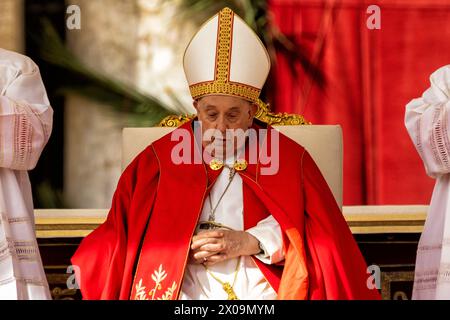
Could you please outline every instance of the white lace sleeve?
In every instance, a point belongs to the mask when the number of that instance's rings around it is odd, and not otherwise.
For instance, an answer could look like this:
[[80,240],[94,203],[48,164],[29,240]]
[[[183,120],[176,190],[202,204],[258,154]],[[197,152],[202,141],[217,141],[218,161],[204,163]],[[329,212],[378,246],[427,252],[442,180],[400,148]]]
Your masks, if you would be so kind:
[[[42,151],[49,138],[52,128],[52,123],[53,111],[48,100],[45,88],[40,75],[38,67],[32,63],[33,68],[24,72],[18,72],[4,89],[0,87],[0,167],[16,170],[30,170],[35,167]],[[6,66],[3,66],[3,72]]]
[[426,171],[428,175],[435,178],[444,174],[450,173],[450,142],[449,135],[450,113],[450,64],[439,69],[432,74],[430,78],[431,86],[423,93],[422,97],[413,100],[406,105],[405,124],[409,134],[425,166]]

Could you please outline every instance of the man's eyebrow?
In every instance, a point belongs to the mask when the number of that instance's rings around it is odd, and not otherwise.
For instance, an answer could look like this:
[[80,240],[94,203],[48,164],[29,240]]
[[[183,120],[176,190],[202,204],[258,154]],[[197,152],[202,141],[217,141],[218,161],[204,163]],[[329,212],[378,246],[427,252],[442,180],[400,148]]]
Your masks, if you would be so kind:
[[214,109],[218,108],[214,105],[213,105],[208,104],[204,106],[206,110],[207,109]]
[[231,108],[228,110],[228,112],[239,111],[242,109],[238,106],[235,106]]

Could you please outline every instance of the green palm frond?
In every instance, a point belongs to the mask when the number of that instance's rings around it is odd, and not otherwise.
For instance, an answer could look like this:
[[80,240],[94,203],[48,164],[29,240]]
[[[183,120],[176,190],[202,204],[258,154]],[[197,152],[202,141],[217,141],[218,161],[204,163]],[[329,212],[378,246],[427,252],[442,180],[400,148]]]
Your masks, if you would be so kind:
[[[322,69],[305,54],[308,50],[300,43],[284,35],[270,20],[268,13],[266,0],[171,0],[179,5],[179,13],[181,19],[189,19],[201,23],[224,7],[229,7],[245,20],[245,21],[257,34],[264,42],[269,52],[273,65],[276,65],[276,53],[278,52],[282,54],[287,58],[289,65],[299,64],[304,71],[306,75],[310,77],[320,88],[324,88],[326,84],[326,79]],[[299,78],[299,74],[297,68],[289,68],[295,78]]]
[[174,113],[166,104],[155,97],[143,93],[136,88],[129,85],[121,81],[110,77],[94,70],[83,64],[65,45],[50,22],[44,19],[42,22],[42,34],[39,40],[46,45],[41,46],[41,57],[49,63],[59,68],[64,76],[61,79],[60,86],[58,91],[63,94],[68,93],[76,94],[96,101],[111,108],[117,112],[124,113],[129,121],[131,125],[150,126],[156,124],[166,116]]

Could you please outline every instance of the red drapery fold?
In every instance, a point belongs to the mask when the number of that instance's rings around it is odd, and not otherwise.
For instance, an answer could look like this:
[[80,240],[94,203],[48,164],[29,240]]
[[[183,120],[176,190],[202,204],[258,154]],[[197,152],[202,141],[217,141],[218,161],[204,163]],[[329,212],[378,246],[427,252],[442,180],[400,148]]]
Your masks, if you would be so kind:
[[[314,124],[342,124],[344,135],[344,205],[373,204],[422,204],[429,203],[434,180],[426,176],[425,171],[404,126],[405,105],[413,98],[419,97],[429,85],[429,76],[435,69],[450,63],[450,0],[390,0],[380,1],[348,0],[270,0],[268,5],[273,24],[285,35],[295,40],[296,44],[312,62],[316,62],[325,75],[326,85],[323,90],[307,76],[300,66],[293,66],[280,51],[269,84],[269,100],[274,110],[302,114]],[[365,24],[370,14],[366,12],[369,5],[378,5],[381,10],[381,30],[369,30]],[[297,68],[300,76],[296,78],[292,76],[291,68]]]

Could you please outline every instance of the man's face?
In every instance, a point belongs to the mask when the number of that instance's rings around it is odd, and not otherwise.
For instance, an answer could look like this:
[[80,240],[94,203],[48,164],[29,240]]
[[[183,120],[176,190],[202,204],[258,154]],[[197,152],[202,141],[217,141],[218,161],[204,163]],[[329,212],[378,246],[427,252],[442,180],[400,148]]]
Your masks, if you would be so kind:
[[[202,143],[205,148],[210,144],[214,142],[215,146],[223,146],[222,154],[213,154],[213,156],[220,157],[225,157],[225,152],[229,152],[232,150],[226,150],[232,141],[229,134],[232,133],[235,135],[246,131],[252,124],[253,118],[257,111],[257,106],[243,99],[230,96],[216,95],[204,96],[198,100],[194,101],[194,106],[197,111],[197,115],[202,125],[202,133],[203,139]],[[233,151],[237,150],[241,145],[240,140],[234,135],[233,144]],[[214,129],[218,134],[211,136]]]

